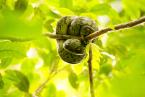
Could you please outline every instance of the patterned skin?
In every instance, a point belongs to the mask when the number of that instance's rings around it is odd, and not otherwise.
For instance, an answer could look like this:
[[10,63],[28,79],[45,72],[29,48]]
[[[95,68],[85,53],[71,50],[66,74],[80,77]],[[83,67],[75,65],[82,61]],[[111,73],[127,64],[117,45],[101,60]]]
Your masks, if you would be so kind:
[[[64,17],[63,17],[58,21],[56,29],[56,34],[66,35],[70,35],[84,37],[92,33],[97,30],[99,29],[96,27],[96,23],[92,19],[85,17],[70,16],[66,16]],[[84,40],[74,39],[66,39],[68,40],[62,39],[57,39],[58,49],[59,56],[66,62],[73,64],[77,64],[78,63],[82,60],[83,60],[86,55],[85,48],[88,43],[89,42],[84,42]]]

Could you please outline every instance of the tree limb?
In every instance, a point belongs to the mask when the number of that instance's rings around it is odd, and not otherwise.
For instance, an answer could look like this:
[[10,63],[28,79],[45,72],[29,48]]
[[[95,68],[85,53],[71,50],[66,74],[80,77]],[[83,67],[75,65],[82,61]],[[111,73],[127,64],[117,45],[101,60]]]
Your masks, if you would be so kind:
[[97,37],[98,36],[99,36],[110,31],[115,30],[119,30],[127,28],[133,27],[137,25],[145,22],[145,16],[141,18],[140,18],[137,20],[128,22],[123,24],[115,25],[113,30],[113,28],[111,28],[107,27],[109,28],[105,28],[101,30],[95,32],[85,37],[85,39],[90,40]]
[[94,90],[93,78],[92,65],[92,48],[90,43],[89,48],[89,56],[88,63],[89,75],[90,89],[91,97],[95,97]]
[[[91,40],[101,35],[110,31],[117,30],[121,30],[127,28],[133,27],[145,22],[145,16],[142,17],[136,20],[128,22],[123,24],[119,24],[114,26],[114,30],[113,28],[110,28],[108,27],[95,32],[85,37],[86,40]],[[43,35],[47,36],[51,38],[58,39],[68,39],[73,38],[82,39],[82,37],[67,35],[59,35],[48,33],[47,33]]]
[[59,34],[55,35],[57,34],[46,33],[43,35],[50,37],[50,38],[59,39],[69,39],[72,38],[79,39],[81,38],[77,36],[67,35],[61,35]]

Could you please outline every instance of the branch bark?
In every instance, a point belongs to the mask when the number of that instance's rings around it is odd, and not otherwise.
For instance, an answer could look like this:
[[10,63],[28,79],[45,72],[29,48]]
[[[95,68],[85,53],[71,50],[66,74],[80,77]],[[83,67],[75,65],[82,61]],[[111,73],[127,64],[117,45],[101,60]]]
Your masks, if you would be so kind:
[[[95,32],[85,37],[84,39],[89,40],[91,40],[101,35],[110,31],[117,30],[115,31],[124,29],[128,28],[133,27],[145,22],[145,16],[142,17],[136,20],[128,22],[123,24],[119,24],[114,26],[114,30],[113,28],[110,28],[108,27]],[[51,38],[58,39],[68,39],[73,38],[82,39],[82,37],[67,35],[59,35],[47,33],[43,35],[47,36]]]
[[92,65],[92,48],[90,43],[89,48],[89,56],[88,63],[89,75],[90,89],[91,97],[95,97],[94,90],[93,78]]
[[59,39],[71,39],[72,38],[79,39],[81,38],[77,36],[67,35],[61,35],[59,34],[55,35],[57,34],[46,33],[43,35],[50,37],[50,38]]
[[96,37],[108,32],[114,30],[119,30],[127,28],[133,27],[137,25],[145,22],[145,15],[144,17],[137,19],[139,20],[131,21],[127,23],[116,25],[115,24],[114,29],[107,27],[109,28],[105,28],[101,30],[95,32],[85,37],[87,40],[92,40],[90,39],[96,38]]

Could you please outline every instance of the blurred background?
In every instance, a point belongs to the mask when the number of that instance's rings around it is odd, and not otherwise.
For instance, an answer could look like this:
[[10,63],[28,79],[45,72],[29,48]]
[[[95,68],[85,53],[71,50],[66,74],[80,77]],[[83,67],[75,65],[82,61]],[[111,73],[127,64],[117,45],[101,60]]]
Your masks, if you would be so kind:
[[[123,23],[135,20],[145,15],[145,0],[0,0],[0,97],[90,97],[89,87],[89,83],[87,61],[88,57],[78,64],[73,65],[65,62],[61,60],[57,52],[56,40],[50,38],[43,35],[45,33],[51,33],[55,32],[56,24],[59,19],[64,16],[83,16],[91,18],[96,21],[97,25],[100,29],[107,27],[112,27],[113,29],[114,25]],[[141,25],[128,29],[117,31],[115,31],[99,36],[97,41],[92,44],[93,50],[93,58],[92,62],[93,68],[94,85],[94,89],[96,97],[145,97],[145,59],[145,25],[141,23]],[[45,87],[42,88],[41,91],[38,89],[45,81]]]

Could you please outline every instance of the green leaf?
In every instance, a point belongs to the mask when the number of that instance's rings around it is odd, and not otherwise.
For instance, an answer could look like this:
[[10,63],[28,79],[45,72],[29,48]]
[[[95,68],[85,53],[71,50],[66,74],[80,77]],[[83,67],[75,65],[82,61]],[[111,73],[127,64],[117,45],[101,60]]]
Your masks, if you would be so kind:
[[57,92],[55,84],[51,83],[49,83],[47,87],[47,89],[45,89],[42,95],[46,96],[47,97],[56,97],[56,92]]
[[[8,65],[11,59],[9,58],[22,58],[26,56],[27,46],[25,42],[25,46],[23,43],[16,42],[4,41],[0,41],[0,58],[2,58],[2,63],[4,67]],[[8,60],[6,59],[7,57],[8,59]],[[7,60],[8,62],[5,61]]]
[[97,4],[95,5],[89,9],[89,11],[97,14],[102,15],[106,14],[106,15],[110,12],[111,8],[108,4]]
[[128,0],[123,0],[122,2],[124,6],[124,11],[125,9],[126,15],[128,15],[131,19],[135,19],[140,17],[140,10],[138,5],[137,7],[138,3],[137,2],[135,7],[134,5],[134,1],[135,2],[137,1],[133,0],[133,2],[129,2]]
[[101,55],[99,49],[100,48],[96,46],[98,45],[96,45],[92,43],[93,44],[90,44],[92,48],[92,52],[93,50],[92,55],[92,68],[98,70],[100,69],[100,65],[99,64]]
[[29,90],[29,82],[27,78],[24,74],[19,71],[15,70],[7,70],[5,71],[6,75],[6,78],[12,81],[15,86],[20,90],[26,92],[30,91]]
[[77,89],[79,85],[78,80],[78,78],[76,74],[72,72],[71,72],[68,77],[68,79],[70,83],[73,88]]
[[0,88],[1,90],[4,86],[4,81],[3,83],[1,72],[0,75]]
[[51,17],[56,18],[60,18],[61,16],[59,12],[58,11],[58,10],[50,8],[48,10],[48,15]]
[[87,69],[86,69],[82,70],[82,72],[78,75],[78,79],[79,83],[80,83],[86,80],[89,80],[88,76],[88,72],[89,73]]
[[57,92],[57,96],[55,97],[66,97],[65,92],[66,91],[61,91],[63,90]]
[[60,13],[62,16],[68,16],[73,15],[71,16],[75,15],[73,11],[67,8],[57,8],[57,9]]
[[38,59],[33,59],[25,58],[22,63],[21,67],[21,71],[24,72],[26,72],[24,73],[28,75],[26,76],[32,76],[28,73],[32,73],[35,68],[35,66],[37,63]]
[[52,24],[55,20],[53,19],[49,19],[45,22],[44,26],[48,31],[52,33],[53,31],[54,33],[54,30]]
[[55,19],[56,18],[60,18],[61,16],[58,10],[57,9],[57,8],[50,6],[49,6],[45,4],[42,4],[40,5],[34,9],[35,13],[35,15],[39,15],[41,17],[39,18],[46,19],[47,17]]
[[15,3],[15,10],[18,12],[24,12],[26,9],[28,5],[28,0],[17,0]]
[[145,87],[145,83],[144,85],[145,80],[145,76],[140,74],[137,75],[133,73],[129,74],[128,73],[124,73],[120,72],[119,74],[123,76],[113,78],[111,82],[111,88],[110,92],[112,92],[112,93],[117,95],[115,96],[124,97],[130,97],[128,96],[134,97],[138,97],[139,94],[141,96],[139,97],[144,97],[145,95],[144,91]]
[[1,61],[0,66],[0,70],[2,68],[6,68],[11,62],[12,61],[12,57],[5,57],[7,58],[2,58]]
[[10,40],[15,41],[27,41],[32,39],[36,39],[42,37],[42,32],[41,34],[42,26],[42,21],[37,19],[30,20],[30,21],[24,18],[25,19],[20,19],[17,15],[11,12],[7,12],[7,11],[3,13],[3,18],[0,18],[0,30],[1,28],[0,35],[0,39]]
[[99,73],[102,74],[102,73],[106,75],[109,75],[110,71],[111,73],[112,68],[111,64],[102,64],[104,65],[100,66],[100,70]]
[[59,4],[61,8],[62,7],[72,9],[73,7],[73,0],[59,0]]
[[5,0],[0,0],[0,9],[4,8],[6,5],[6,4]]

